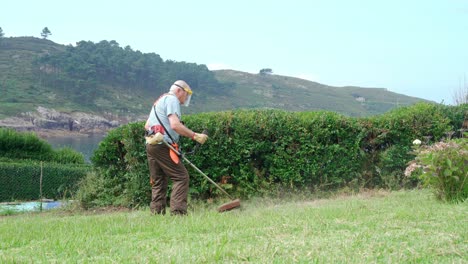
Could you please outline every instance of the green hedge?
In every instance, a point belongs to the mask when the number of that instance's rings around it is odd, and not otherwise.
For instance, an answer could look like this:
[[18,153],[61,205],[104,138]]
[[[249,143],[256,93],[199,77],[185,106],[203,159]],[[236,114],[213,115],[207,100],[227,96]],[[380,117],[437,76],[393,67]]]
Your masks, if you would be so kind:
[[[0,162],[0,196],[0,201],[29,200],[40,199],[40,186],[41,166],[40,162],[28,161],[26,162]],[[70,197],[77,191],[77,184],[91,169],[91,165],[77,165],[65,164],[43,163],[42,170],[42,193],[44,198],[55,199],[61,199],[66,197]]]
[[0,128],[0,157],[7,157],[13,159],[21,159],[46,160],[51,160],[53,157],[53,150],[51,146],[45,141],[39,138],[34,134],[30,132],[25,132],[21,133],[11,129]]
[[421,103],[408,107],[398,108],[383,115],[367,118],[360,119],[362,129],[361,133],[365,135],[361,143],[361,149],[365,157],[363,160],[363,166],[360,175],[365,187],[383,187],[390,188],[407,184],[408,179],[404,177],[403,173],[407,163],[416,156],[410,152],[413,140],[418,139],[428,144],[439,141],[445,137],[447,132],[455,129],[452,124],[461,124],[463,121],[451,119],[452,117],[463,118],[462,116],[449,115],[448,113],[456,112],[465,106],[456,107],[433,104]]
[[77,189],[76,183],[91,169],[91,165],[86,165],[82,154],[70,148],[65,148],[54,150],[49,143],[42,139],[32,132],[18,132],[12,129],[0,128],[0,187],[0,201],[24,200],[39,199],[40,161],[44,162],[43,169],[43,197],[56,199],[68,196]]
[[40,138],[35,134],[31,132],[19,132],[12,129],[4,128],[0,128],[0,158],[7,158],[13,160],[27,160],[46,161],[62,163],[85,164],[84,156],[80,153],[70,148],[65,148],[54,150],[48,142]]
[[[198,148],[196,153],[186,157],[215,181],[228,180],[228,184],[222,185],[231,193],[244,197],[261,193],[267,193],[279,186],[291,188],[304,188],[326,190],[349,186],[358,188],[371,187],[402,188],[408,183],[402,174],[407,162],[415,157],[410,152],[412,141],[418,137],[422,140],[426,137],[429,142],[440,140],[446,132],[456,129],[453,124],[462,124],[463,115],[453,113],[462,113],[467,106],[450,107],[433,104],[418,104],[410,107],[399,108],[384,115],[362,119],[351,118],[330,112],[289,112],[278,110],[239,110],[216,113],[205,113],[183,117],[187,126],[197,132],[208,129],[209,139],[206,144]],[[92,177],[101,179],[100,197],[106,197],[107,201],[92,201],[96,195],[82,190],[82,198],[88,204],[113,204],[129,206],[135,206],[149,201],[149,175],[145,151],[143,121],[126,125],[110,131],[107,137],[103,140],[92,158],[97,174]],[[191,177],[190,189],[192,197],[197,198],[213,197],[219,195],[218,191],[200,175],[188,166]],[[194,142],[184,137],[181,143],[182,150],[188,152],[194,148]]]

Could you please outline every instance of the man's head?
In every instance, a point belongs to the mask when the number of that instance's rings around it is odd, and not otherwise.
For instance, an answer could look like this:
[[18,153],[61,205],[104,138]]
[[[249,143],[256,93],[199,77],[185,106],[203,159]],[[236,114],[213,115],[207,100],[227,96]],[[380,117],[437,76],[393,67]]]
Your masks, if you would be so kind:
[[187,107],[189,105],[191,98],[193,92],[192,91],[190,87],[185,81],[181,80],[178,80],[174,82],[175,83],[171,86],[170,91],[171,91],[176,95],[180,102],[182,104]]

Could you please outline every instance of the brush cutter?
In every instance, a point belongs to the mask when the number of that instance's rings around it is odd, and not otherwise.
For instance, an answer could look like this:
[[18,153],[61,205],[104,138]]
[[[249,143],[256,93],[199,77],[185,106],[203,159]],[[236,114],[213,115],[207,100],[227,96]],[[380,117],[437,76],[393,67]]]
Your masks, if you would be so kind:
[[226,203],[218,207],[218,212],[222,212],[231,210],[240,207],[240,201],[239,199],[235,199],[231,196],[220,186],[216,183],[198,168],[183,155],[171,145],[164,140],[163,141],[166,146],[167,146],[186,162],[198,172],[202,175],[228,197],[231,199],[231,202]]

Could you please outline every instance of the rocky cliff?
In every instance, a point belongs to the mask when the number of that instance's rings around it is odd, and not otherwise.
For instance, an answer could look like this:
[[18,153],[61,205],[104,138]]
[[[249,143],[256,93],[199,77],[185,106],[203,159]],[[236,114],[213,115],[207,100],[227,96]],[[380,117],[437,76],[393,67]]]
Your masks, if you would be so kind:
[[57,111],[53,109],[48,109],[40,106],[36,108],[36,112],[31,112],[23,113],[16,117],[12,117],[0,120],[0,127],[7,127],[22,131],[34,131],[53,130],[83,133],[100,133],[108,131],[108,130],[119,126],[120,124],[128,122],[128,120],[123,121],[116,118],[106,118],[102,116],[79,112],[66,113]]

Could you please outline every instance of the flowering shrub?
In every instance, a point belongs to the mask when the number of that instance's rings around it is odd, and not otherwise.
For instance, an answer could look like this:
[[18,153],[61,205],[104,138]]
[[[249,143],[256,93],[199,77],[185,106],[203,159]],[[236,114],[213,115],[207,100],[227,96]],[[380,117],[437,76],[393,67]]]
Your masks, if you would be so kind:
[[419,171],[421,180],[424,185],[432,188],[435,190],[437,198],[446,201],[464,201],[468,196],[468,139],[464,138],[460,139],[450,140],[446,142],[438,142],[429,146],[415,147],[418,154],[415,160],[409,164],[405,171],[405,175],[409,176],[414,172]]

